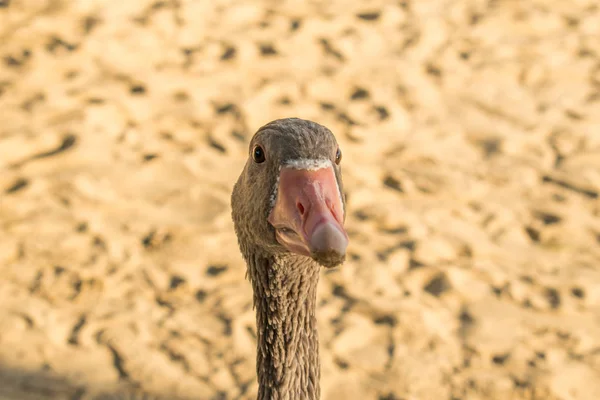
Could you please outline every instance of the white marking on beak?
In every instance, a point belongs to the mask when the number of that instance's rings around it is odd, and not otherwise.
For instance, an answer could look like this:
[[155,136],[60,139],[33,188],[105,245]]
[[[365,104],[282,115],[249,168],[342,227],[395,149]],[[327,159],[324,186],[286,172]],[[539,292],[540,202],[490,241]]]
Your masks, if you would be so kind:
[[299,170],[309,170],[313,171],[325,168],[332,166],[331,160],[327,159],[297,159],[293,160],[288,160],[283,166]]
[[276,176],[276,180],[274,184],[270,198],[270,208],[269,213],[273,209],[275,205],[278,192],[278,186],[280,177],[281,167],[282,166],[279,166],[277,175]]

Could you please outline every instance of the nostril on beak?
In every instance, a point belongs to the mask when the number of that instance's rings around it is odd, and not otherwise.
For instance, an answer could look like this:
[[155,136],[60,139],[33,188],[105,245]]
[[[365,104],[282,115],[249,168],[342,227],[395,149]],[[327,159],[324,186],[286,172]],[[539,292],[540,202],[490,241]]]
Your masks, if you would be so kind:
[[298,202],[296,206],[300,213],[300,215],[304,215],[305,209],[303,205],[299,202]]

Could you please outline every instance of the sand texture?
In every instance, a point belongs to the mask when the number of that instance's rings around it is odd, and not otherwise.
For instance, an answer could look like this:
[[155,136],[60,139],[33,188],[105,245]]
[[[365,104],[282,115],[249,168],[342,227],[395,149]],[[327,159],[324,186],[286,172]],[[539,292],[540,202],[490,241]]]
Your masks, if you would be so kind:
[[345,266],[321,274],[318,311],[324,400],[600,400],[600,4],[594,0],[387,1],[87,0],[0,0],[0,400],[252,399],[256,396],[254,315],[251,290],[231,222],[229,196],[248,154],[248,140],[262,124],[280,117],[300,116],[327,125],[341,142],[348,203],[346,223],[351,242]]

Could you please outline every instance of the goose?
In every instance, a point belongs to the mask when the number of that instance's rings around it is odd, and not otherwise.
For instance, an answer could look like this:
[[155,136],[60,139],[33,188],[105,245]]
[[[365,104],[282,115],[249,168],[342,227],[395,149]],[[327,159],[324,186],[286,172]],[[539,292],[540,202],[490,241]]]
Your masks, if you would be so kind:
[[231,196],[232,219],[241,254],[247,265],[247,276],[252,284],[257,331],[257,349],[256,368],[258,384],[258,400],[318,400],[320,396],[320,366],[316,311],[316,294],[321,267],[330,268],[341,265],[344,261],[349,239],[344,227],[345,215],[345,204],[340,163],[342,154],[335,137],[329,129],[315,122],[297,118],[286,118],[272,121],[258,129],[249,143],[249,157],[233,189]]

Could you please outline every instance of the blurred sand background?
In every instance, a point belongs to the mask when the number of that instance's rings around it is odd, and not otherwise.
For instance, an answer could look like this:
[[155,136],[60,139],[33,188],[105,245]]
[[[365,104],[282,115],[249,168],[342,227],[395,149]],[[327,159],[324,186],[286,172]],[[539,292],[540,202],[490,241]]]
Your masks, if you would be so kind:
[[251,290],[230,221],[229,195],[246,157],[249,138],[264,122],[294,115],[328,125],[342,145],[351,247],[344,267],[321,274],[318,315],[321,342],[323,399],[600,400],[600,6],[597,1],[536,0],[262,1],[218,0],[127,1],[3,0],[0,7],[0,399],[252,399],[255,395],[255,326]]

